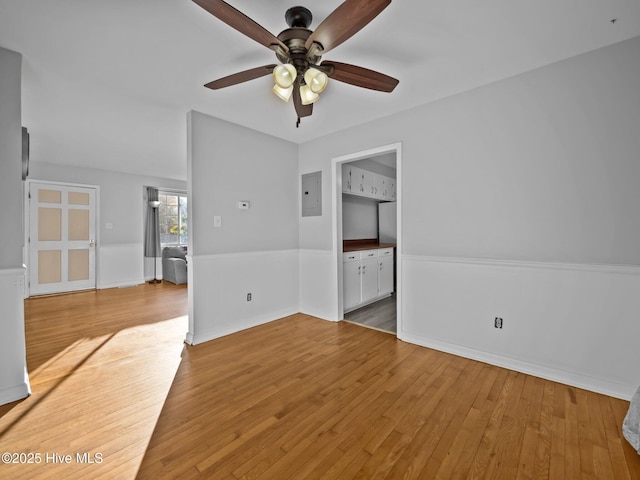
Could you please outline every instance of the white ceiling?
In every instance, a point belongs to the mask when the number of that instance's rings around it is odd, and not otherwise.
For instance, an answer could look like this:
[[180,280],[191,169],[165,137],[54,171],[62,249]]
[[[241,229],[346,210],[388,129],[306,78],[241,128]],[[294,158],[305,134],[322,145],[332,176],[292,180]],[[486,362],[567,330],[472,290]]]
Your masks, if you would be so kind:
[[[31,162],[51,162],[186,179],[186,112],[193,109],[278,137],[299,143],[605,46],[640,34],[640,0],[433,0],[396,0],[359,33],[327,54],[324,59],[355,64],[397,77],[401,82],[392,94],[371,91],[332,81],[315,106],[313,117],[304,118],[299,129],[295,127],[296,117],[292,104],[285,104],[270,92],[272,82],[269,76],[217,91],[206,89],[202,84],[235,72],[275,62],[274,53],[227,26],[189,0],[0,0],[0,46],[23,54],[23,122],[30,130],[32,141]],[[295,4],[290,0],[231,0],[227,1],[276,35],[285,28],[284,11]],[[313,28],[340,4],[341,0],[308,0],[303,4],[314,13]]]

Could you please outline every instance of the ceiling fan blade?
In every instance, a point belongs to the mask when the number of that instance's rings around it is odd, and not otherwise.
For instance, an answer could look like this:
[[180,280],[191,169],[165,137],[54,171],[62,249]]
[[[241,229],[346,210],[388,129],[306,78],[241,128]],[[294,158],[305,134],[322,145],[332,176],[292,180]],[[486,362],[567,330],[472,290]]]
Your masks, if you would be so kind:
[[360,87],[385,92],[392,92],[399,82],[399,80],[384,74],[368,69],[345,63],[330,61],[323,61],[320,66],[323,67],[328,67],[327,73],[331,79],[339,81]]
[[223,22],[257,42],[273,50],[277,50],[279,46],[286,51],[288,51],[288,47],[276,37],[263,27],[247,16],[222,0],[192,0],[197,4]]
[[240,72],[215,80],[204,85],[206,87],[212,89],[219,89],[252,80],[266,75],[271,74],[276,65],[272,64],[251,69]]
[[346,0],[326,18],[320,24],[308,38],[306,42],[305,47],[309,50],[314,42],[320,44],[322,48],[323,54],[334,48],[345,41],[359,31],[371,21],[391,3],[391,0]]
[[300,86],[302,79],[300,75],[296,80],[294,85],[293,94],[293,101],[296,112],[299,118],[301,118],[312,115],[313,111],[313,104],[303,105],[300,94]]

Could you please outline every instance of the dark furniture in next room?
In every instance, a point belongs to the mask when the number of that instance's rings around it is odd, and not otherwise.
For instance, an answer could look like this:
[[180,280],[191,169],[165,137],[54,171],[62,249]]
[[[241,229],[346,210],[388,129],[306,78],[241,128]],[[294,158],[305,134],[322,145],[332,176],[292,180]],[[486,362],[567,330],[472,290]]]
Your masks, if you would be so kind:
[[165,247],[162,252],[162,273],[163,279],[175,284],[183,284],[187,283],[187,268],[186,253],[182,247]]

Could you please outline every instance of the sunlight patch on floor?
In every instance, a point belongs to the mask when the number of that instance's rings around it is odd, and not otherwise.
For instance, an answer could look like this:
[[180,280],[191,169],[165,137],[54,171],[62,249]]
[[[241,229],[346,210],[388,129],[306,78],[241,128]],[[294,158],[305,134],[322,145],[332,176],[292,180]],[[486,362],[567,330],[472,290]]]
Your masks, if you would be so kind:
[[[183,316],[155,323],[137,325],[106,335],[76,340],[30,373],[32,395],[18,404],[0,419],[0,451],[39,453],[40,463],[28,465],[0,465],[0,475],[9,478],[44,478],[53,475],[59,478],[98,478],[134,478],[139,467],[181,360],[182,345],[188,317]],[[62,456],[71,455],[72,463],[56,463],[54,453]],[[98,458],[102,461],[91,464],[75,461]],[[33,440],[36,431],[37,443]]]

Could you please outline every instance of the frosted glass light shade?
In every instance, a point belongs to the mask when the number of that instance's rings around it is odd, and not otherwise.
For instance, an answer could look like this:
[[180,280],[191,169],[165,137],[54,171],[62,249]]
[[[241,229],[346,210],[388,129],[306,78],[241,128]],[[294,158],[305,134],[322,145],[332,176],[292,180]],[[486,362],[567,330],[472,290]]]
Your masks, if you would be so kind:
[[287,88],[283,88],[276,84],[273,88],[272,91],[280,98],[287,103],[290,98],[293,90],[293,85],[292,85]]
[[319,95],[311,90],[311,88],[307,85],[300,85],[300,93],[301,101],[302,105],[308,105],[314,103],[319,97]]
[[289,64],[282,64],[275,67],[273,71],[273,75],[275,83],[280,87],[286,89],[293,85],[297,75],[296,69],[293,65]]
[[309,86],[312,92],[318,94],[325,90],[328,83],[328,78],[327,74],[317,69],[310,67],[304,74],[305,83]]

